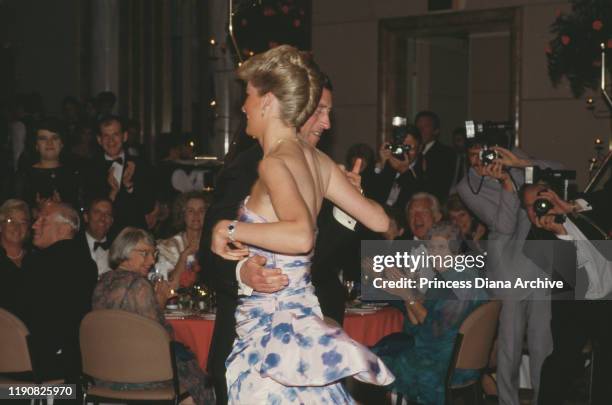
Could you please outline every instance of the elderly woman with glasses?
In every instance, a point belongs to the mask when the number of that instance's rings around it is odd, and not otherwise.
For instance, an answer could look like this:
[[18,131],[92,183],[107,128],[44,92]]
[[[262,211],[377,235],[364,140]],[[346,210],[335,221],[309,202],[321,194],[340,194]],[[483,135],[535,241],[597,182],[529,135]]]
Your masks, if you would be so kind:
[[2,281],[0,284],[0,307],[10,310],[14,310],[15,298],[14,294],[16,285],[21,274],[20,270],[23,262],[29,251],[26,243],[29,233],[31,220],[29,207],[24,201],[15,199],[9,199],[0,206],[0,278]]
[[[419,271],[419,277],[440,280],[450,283],[463,284],[463,288],[448,288],[444,285],[436,284],[426,290],[424,296],[408,289],[396,289],[388,292],[398,295],[398,300],[390,302],[401,309],[405,316],[403,331],[386,336],[372,348],[397,378],[390,388],[413,402],[435,405],[445,405],[445,378],[451,360],[453,347],[459,328],[467,316],[476,308],[488,299],[484,289],[475,287],[474,281],[480,270],[477,266],[467,266],[459,254],[461,244],[460,229],[448,221],[443,221],[434,225],[428,234],[426,246],[428,256],[443,258],[443,260],[434,260],[429,274],[424,270]],[[451,382],[452,386],[459,386],[480,378],[480,370],[457,369]],[[403,276],[398,269],[391,269],[388,273],[385,269],[385,278],[396,280]]]
[[[157,254],[152,236],[147,232],[137,228],[127,227],[116,237],[110,248],[109,257],[109,265],[112,270],[102,275],[95,289],[93,296],[93,309],[117,309],[132,312],[151,319],[158,322],[167,329],[172,337],[173,331],[171,327],[165,320],[163,310],[167,300],[171,295],[170,285],[164,281],[159,282],[154,285],[147,279],[147,274],[156,260]],[[190,392],[192,403],[201,404],[214,403],[213,394],[204,372],[200,369],[195,357],[189,350],[178,342],[174,342],[173,346],[176,354],[179,379],[182,388]],[[142,384],[122,384],[118,387],[116,383],[106,382],[97,383],[112,385],[114,389],[143,389]],[[160,388],[157,384],[146,387],[151,389]],[[163,386],[172,382],[160,382],[159,386]]]

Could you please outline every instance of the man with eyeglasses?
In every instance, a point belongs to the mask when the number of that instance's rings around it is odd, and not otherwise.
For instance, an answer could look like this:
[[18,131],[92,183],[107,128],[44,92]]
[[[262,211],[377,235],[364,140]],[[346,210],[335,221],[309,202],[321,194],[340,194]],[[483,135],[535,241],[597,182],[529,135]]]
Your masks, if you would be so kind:
[[36,249],[24,264],[22,283],[16,287],[20,298],[17,314],[27,326],[31,334],[32,351],[33,359],[38,366],[39,377],[43,379],[65,378],[67,383],[79,386],[78,381],[80,373],[80,355],[78,338],[80,323],[84,315],[91,310],[91,297],[97,281],[97,268],[87,252],[79,248],[74,237],[78,231],[80,223],[78,213],[69,205],[61,203],[47,203],[42,207],[38,218],[32,227],[34,233],[33,242]]

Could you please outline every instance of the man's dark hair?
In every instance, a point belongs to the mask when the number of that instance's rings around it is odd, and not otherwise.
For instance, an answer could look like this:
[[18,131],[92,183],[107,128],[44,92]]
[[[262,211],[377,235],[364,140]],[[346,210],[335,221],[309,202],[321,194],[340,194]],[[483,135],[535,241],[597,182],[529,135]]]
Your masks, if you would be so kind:
[[101,92],[97,95],[96,100],[98,103],[102,102],[108,104],[112,106],[116,103],[117,99],[116,95],[113,92],[109,91],[104,91],[102,92]]
[[101,202],[107,202],[111,205],[111,210],[114,214],[113,202],[107,197],[95,197],[88,201],[88,202],[85,207],[85,213],[89,213],[93,207],[97,204]]
[[415,126],[419,119],[424,117],[427,118],[431,118],[434,129],[440,129],[440,121],[439,117],[435,112],[425,110],[427,111],[422,111],[417,114],[414,121]]
[[333,86],[330,78],[326,73],[322,72],[320,73],[322,85],[323,88],[328,90],[331,92],[333,92]]
[[419,130],[416,126],[410,124],[406,126],[405,131],[405,136],[404,138],[410,135],[417,141],[420,146],[422,143],[422,138],[421,134]]
[[122,133],[125,129],[125,126],[124,121],[121,117],[114,115],[106,115],[97,121],[96,130],[97,135],[100,135],[101,133],[102,128],[107,126],[114,122],[115,122],[119,123],[121,130]]

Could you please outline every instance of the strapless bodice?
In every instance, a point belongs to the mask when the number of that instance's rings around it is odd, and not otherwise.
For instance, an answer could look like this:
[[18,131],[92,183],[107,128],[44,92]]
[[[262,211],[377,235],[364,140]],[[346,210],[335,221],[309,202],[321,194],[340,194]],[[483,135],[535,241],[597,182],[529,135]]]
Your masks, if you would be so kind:
[[[282,294],[292,294],[296,290],[300,290],[309,287],[311,283],[310,269],[311,261],[314,251],[306,255],[287,255],[273,252],[254,246],[249,246],[249,256],[259,255],[266,258],[266,268],[277,268],[282,270],[289,278],[289,285],[282,292]],[[269,223],[267,219],[249,209],[246,204],[247,204],[249,197],[247,197],[242,204],[239,213],[239,221],[250,223]]]

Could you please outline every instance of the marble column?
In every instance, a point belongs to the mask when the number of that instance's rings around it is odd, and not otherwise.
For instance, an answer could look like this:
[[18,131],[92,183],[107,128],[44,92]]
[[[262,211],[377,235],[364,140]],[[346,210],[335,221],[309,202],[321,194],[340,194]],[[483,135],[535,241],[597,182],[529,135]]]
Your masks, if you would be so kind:
[[[218,45],[214,48],[214,54],[216,58],[211,61],[216,99],[216,118],[214,124],[214,134],[210,144],[213,154],[221,158],[227,153],[229,145],[239,123],[240,117],[240,104],[242,88],[236,80],[235,71],[237,64],[232,53],[228,35],[228,14],[229,0],[211,0],[209,4],[209,19],[211,36],[215,39]],[[221,50],[224,45],[226,49],[225,53]]]
[[119,0],[91,0],[91,93],[93,97],[102,91],[112,91],[119,98],[119,51]]

